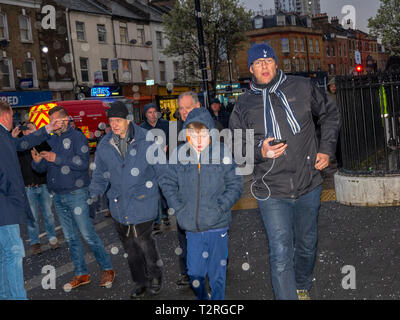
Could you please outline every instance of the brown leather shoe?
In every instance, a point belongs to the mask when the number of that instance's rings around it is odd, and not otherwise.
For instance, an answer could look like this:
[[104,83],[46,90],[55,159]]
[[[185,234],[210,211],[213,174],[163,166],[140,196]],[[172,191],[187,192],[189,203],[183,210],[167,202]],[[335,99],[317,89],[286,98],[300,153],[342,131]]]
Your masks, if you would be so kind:
[[30,247],[32,255],[37,255],[42,253],[41,248],[41,247],[40,243],[35,244],[31,245],[31,247]]
[[115,278],[115,272],[112,270],[104,270],[102,274],[102,277],[100,285],[102,287],[110,286],[113,282]]
[[68,283],[64,285],[64,290],[67,291],[78,287],[83,285],[88,284],[91,282],[90,277],[87,273],[86,275],[76,276]]

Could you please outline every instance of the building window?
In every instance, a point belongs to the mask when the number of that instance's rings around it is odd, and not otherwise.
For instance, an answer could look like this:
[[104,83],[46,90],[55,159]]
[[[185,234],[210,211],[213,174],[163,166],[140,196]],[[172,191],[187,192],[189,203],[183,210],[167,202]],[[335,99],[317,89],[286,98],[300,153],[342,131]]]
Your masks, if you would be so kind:
[[326,54],[328,58],[330,55],[330,48],[328,45],[326,48]]
[[304,58],[302,58],[301,61],[302,67],[302,71],[305,72],[306,70],[306,62]]
[[88,58],[82,58],[81,56],[80,60],[80,64],[81,74],[82,82],[88,82],[89,80],[89,71]]
[[287,72],[291,72],[291,60],[289,59],[284,59],[283,63],[284,65],[284,71]]
[[340,43],[339,46],[339,56],[342,56],[342,47]]
[[145,34],[144,29],[140,28],[138,28],[137,31],[137,41],[138,45],[144,45],[145,43]]
[[316,51],[315,49],[316,53],[320,53],[320,51],[319,40],[316,40],[315,43],[315,47]]
[[102,58],[101,61],[101,66],[102,72],[103,82],[109,82],[109,80],[108,59],[106,58]]
[[335,48],[333,45],[331,49],[332,49],[332,56],[335,57]]
[[311,71],[315,71],[315,60],[313,59],[311,59]]
[[107,34],[105,25],[99,24],[97,25],[98,37],[98,41],[101,42],[106,42],[106,34]]
[[142,77],[142,81],[146,81],[149,77],[149,69],[146,61],[142,61],[140,62]]
[[26,16],[22,15],[24,16],[19,16],[19,21],[20,31],[21,41],[24,42],[28,42],[32,41],[32,33],[31,26],[30,17]]
[[36,87],[37,87],[37,74],[35,61],[31,59],[29,59],[24,61],[24,66],[25,78],[31,78],[33,82],[33,86]]
[[312,53],[314,52],[313,43],[313,39],[309,39],[309,52]]
[[1,88],[14,88],[14,84],[13,73],[12,63],[11,59],[3,59],[1,60],[0,61],[0,78]]
[[346,53],[346,44],[344,44],[343,47],[343,53],[345,57],[347,56]]
[[123,78],[124,82],[130,82],[132,78],[131,75],[130,61],[128,60],[122,60],[122,64]]
[[289,44],[289,40],[286,38],[282,38],[282,52],[286,53],[290,52]]
[[174,79],[177,80],[179,79],[179,73],[180,65],[179,61],[175,61],[173,62],[174,70]]
[[83,22],[76,21],[76,26],[77,40],[80,41],[86,41],[85,28],[85,23]]
[[0,13],[0,39],[9,39],[8,31],[8,27],[6,15],[4,13]]
[[123,44],[127,44],[128,42],[128,37],[127,28],[122,26],[120,26],[120,43]]
[[297,53],[298,49],[297,40],[295,37],[293,40],[294,47],[294,51],[296,51]]
[[159,63],[160,77],[160,81],[166,81],[166,76],[165,63],[164,61],[160,61]]
[[163,47],[163,37],[162,32],[157,31],[156,34],[156,38],[157,48],[162,49]]
[[300,39],[300,46],[301,52],[304,52],[305,50],[304,44],[304,40],[302,39]]
[[321,60],[319,59],[317,59],[317,71],[321,71]]
[[295,62],[295,66],[296,72],[299,72],[300,70],[300,63],[299,59],[296,59]]
[[280,26],[284,26],[285,24],[285,20],[286,16],[284,15],[278,15],[277,18],[277,25]]

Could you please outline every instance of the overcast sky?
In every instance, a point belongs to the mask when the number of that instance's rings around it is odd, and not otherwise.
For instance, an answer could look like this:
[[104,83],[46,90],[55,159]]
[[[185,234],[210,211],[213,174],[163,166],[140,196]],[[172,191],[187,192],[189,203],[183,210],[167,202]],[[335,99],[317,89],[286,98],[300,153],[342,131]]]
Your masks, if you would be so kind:
[[[321,13],[326,12],[329,17],[338,16],[340,22],[345,15],[341,13],[342,8],[346,5],[351,5],[355,8],[356,14],[356,28],[366,32],[368,32],[368,18],[375,16],[380,5],[380,1],[378,0],[320,0],[321,6]],[[259,10],[261,3],[263,9],[267,9],[274,8],[274,0],[240,0],[248,9],[255,10]]]

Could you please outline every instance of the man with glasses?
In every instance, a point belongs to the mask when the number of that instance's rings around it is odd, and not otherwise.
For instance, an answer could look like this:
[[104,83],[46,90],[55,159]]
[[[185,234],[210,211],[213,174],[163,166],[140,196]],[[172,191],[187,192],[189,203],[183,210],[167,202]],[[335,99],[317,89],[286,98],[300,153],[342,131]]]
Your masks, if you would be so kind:
[[[331,101],[307,78],[286,75],[278,68],[276,55],[272,47],[265,44],[259,44],[251,47],[248,52],[248,65],[252,78],[250,89],[240,97],[234,108],[230,121],[230,129],[254,129],[254,167],[252,193],[258,201],[258,205],[264,224],[269,242],[272,285],[276,299],[309,299],[309,291],[312,285],[312,277],[317,247],[317,221],[319,211],[322,179],[319,172],[329,165],[329,159],[335,152],[340,123],[340,118],[337,108],[330,105]],[[321,139],[317,145],[313,116],[317,117],[321,128]],[[246,144],[246,134],[241,134],[244,138],[239,144]]]
[[111,263],[110,255],[106,251],[101,240],[95,231],[93,223],[90,218],[88,189],[89,181],[89,159],[90,155],[87,139],[82,133],[72,128],[69,124],[68,112],[61,106],[56,106],[49,111],[50,122],[56,119],[62,121],[61,128],[52,132],[56,133],[48,141],[52,151],[32,152],[33,159],[32,166],[37,172],[47,172],[47,185],[49,190],[54,196],[54,205],[60,221],[65,238],[68,243],[75,270],[75,277],[63,287],[67,291],[91,282],[85,260],[85,255],[79,235],[79,231],[90,248],[103,271],[100,286],[104,287],[109,286],[113,283],[115,275]]

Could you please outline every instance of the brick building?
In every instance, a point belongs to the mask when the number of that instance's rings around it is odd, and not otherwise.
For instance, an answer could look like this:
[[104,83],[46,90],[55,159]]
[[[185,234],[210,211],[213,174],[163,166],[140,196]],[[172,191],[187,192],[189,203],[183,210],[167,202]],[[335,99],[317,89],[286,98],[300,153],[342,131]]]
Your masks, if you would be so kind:
[[5,1],[0,1],[0,99],[8,101],[15,110],[14,122],[17,123],[27,120],[26,112],[28,107],[37,102],[52,99],[51,91],[48,90],[47,76],[43,72],[43,64],[39,39],[39,32],[41,21],[41,1],[35,0],[9,0]]
[[41,70],[41,62],[37,28],[35,28],[36,18],[36,12],[40,7],[37,1],[7,1],[6,5],[0,1],[0,35],[1,57],[1,74],[2,72],[1,90],[28,90],[36,90],[46,86]]
[[354,73],[356,65],[355,52],[360,51],[361,63],[364,73],[378,71],[378,45],[377,40],[361,30],[346,29],[339,23],[339,19],[336,17],[332,17],[330,22],[326,13],[313,16],[313,24],[323,31],[323,43],[326,61],[329,75],[348,75]]
[[250,73],[247,64],[247,52],[251,45],[261,43],[265,43],[273,47],[278,60],[278,65],[284,72],[293,74],[300,73],[313,74],[327,70],[323,48],[322,39],[322,31],[315,28],[312,24],[311,18],[307,16],[299,16],[295,14],[287,13],[279,13],[275,15],[255,16],[252,20],[252,30],[247,32],[248,42],[243,44],[243,48],[238,55],[236,62],[239,73],[239,78],[243,80],[250,77]]

